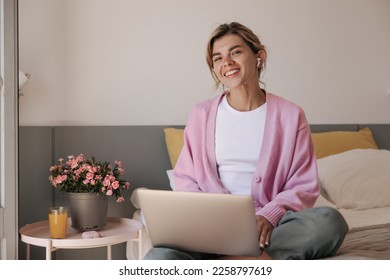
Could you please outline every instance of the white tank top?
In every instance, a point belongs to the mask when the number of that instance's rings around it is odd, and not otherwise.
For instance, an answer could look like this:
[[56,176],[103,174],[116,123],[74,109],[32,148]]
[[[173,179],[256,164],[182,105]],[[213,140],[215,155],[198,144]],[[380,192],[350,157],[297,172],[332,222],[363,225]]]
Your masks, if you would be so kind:
[[250,195],[253,176],[258,161],[263,139],[266,114],[267,108],[266,103],[252,111],[245,112],[237,111],[228,104],[226,96],[224,96],[218,108],[216,122],[215,145],[217,165],[220,178],[225,188],[233,194],[243,194]]

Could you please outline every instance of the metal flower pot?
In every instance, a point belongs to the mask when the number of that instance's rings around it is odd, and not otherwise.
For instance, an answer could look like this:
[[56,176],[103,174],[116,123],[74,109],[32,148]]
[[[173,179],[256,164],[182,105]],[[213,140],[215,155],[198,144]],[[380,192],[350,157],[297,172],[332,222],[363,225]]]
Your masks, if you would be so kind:
[[71,221],[71,226],[76,229],[80,231],[98,230],[103,228],[107,225],[107,221],[108,199],[106,195],[99,193],[68,193],[69,202],[69,206]]

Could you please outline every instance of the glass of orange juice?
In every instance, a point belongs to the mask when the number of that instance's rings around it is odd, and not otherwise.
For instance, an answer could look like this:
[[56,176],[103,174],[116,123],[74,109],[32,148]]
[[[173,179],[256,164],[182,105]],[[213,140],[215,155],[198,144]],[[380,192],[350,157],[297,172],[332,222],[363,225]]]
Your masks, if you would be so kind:
[[50,207],[49,210],[49,219],[50,237],[54,239],[66,238],[67,225],[68,215],[67,209],[64,207]]

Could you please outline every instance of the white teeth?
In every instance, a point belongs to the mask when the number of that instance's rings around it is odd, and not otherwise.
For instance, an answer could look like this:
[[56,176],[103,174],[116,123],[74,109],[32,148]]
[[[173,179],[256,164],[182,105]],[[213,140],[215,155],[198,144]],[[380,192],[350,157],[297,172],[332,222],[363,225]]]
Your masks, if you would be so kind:
[[240,71],[237,69],[233,69],[235,70],[231,70],[226,73],[225,74],[226,77],[230,76]]

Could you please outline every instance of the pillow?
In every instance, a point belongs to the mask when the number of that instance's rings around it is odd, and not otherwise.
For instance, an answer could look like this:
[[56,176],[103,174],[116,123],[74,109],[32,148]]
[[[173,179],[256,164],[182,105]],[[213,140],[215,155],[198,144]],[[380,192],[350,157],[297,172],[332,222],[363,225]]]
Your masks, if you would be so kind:
[[164,130],[165,136],[165,140],[172,168],[175,166],[181,151],[184,144],[184,129],[170,128],[165,128]]
[[171,190],[175,190],[175,186],[173,176],[173,169],[168,170],[166,171],[168,176],[170,187],[173,189]]
[[340,208],[351,209],[364,209],[390,206],[390,151],[377,149],[355,149],[327,157],[317,160],[321,191],[323,195]]
[[371,131],[369,128],[364,128],[358,131],[338,131],[326,132],[312,133],[312,138],[316,153],[317,159],[354,149],[376,149],[378,148]]

